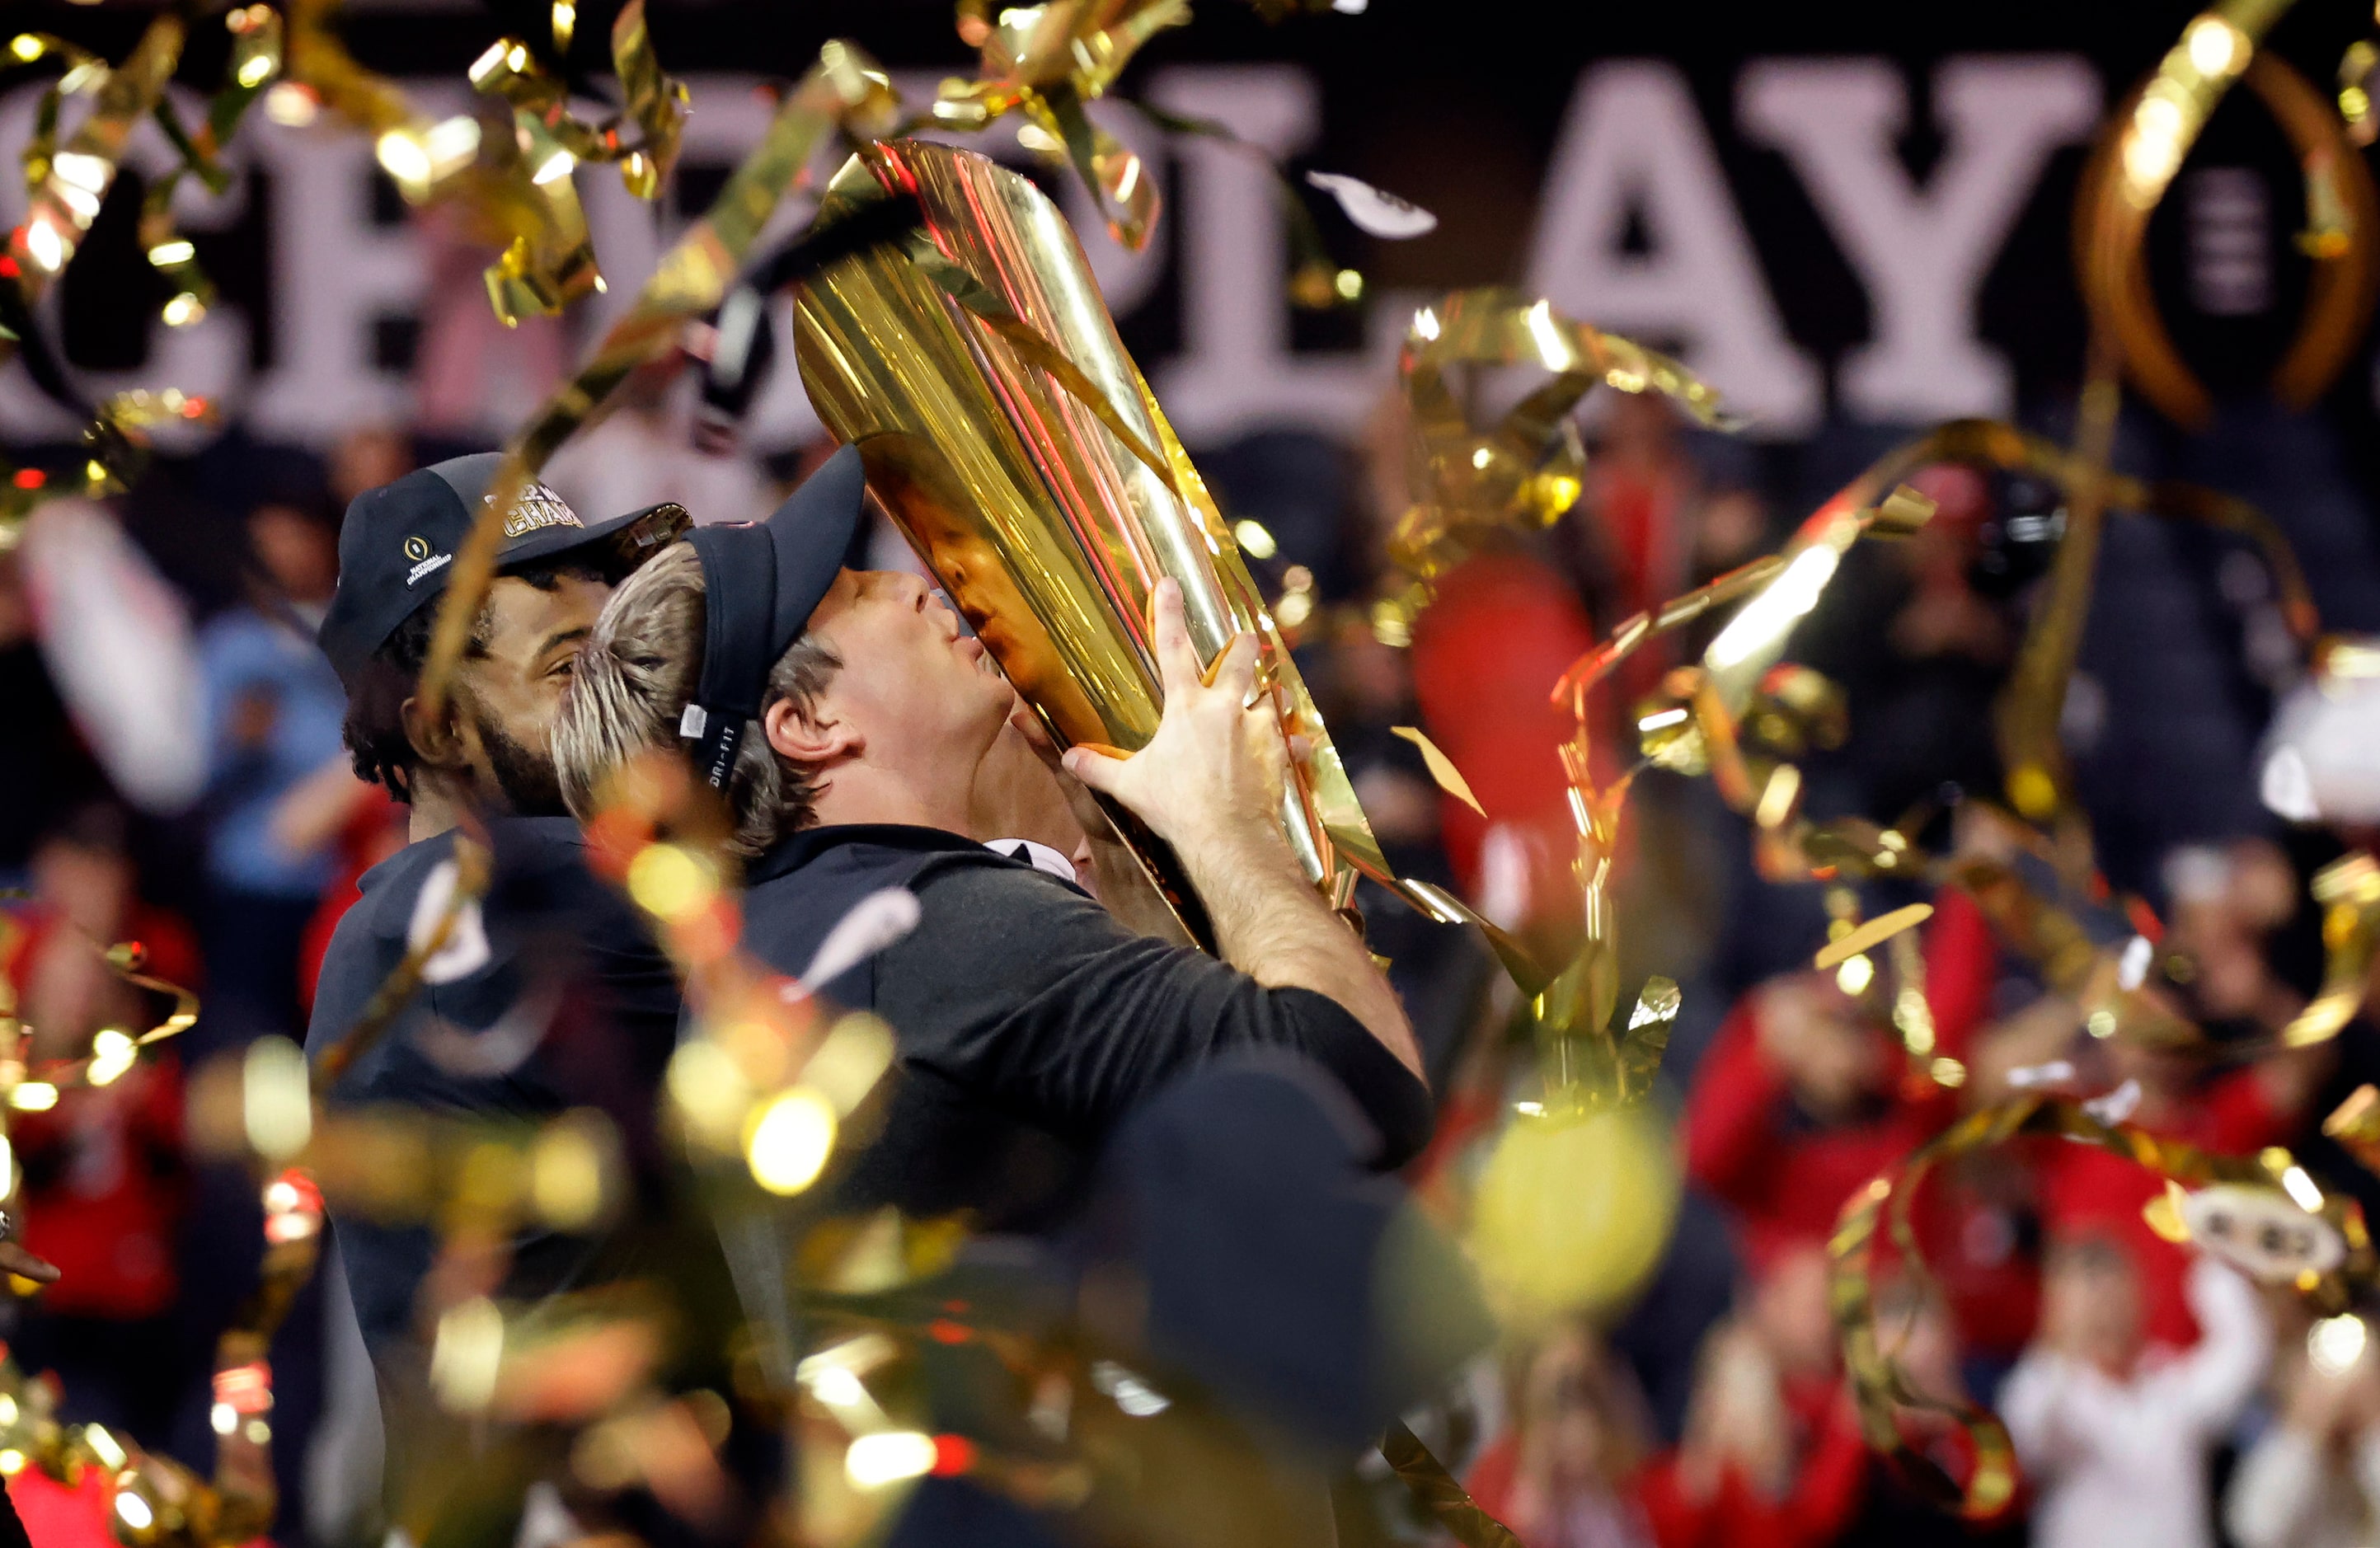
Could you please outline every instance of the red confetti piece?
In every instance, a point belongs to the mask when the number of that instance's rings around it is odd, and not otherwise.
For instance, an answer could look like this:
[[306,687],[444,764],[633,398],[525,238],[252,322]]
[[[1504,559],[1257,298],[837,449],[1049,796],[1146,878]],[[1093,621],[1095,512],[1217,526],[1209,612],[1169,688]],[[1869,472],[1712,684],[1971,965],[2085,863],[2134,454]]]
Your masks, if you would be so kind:
[[946,1433],[934,1436],[935,1460],[931,1470],[934,1475],[945,1477],[962,1475],[971,1470],[977,1458],[978,1449],[974,1443],[964,1436]]

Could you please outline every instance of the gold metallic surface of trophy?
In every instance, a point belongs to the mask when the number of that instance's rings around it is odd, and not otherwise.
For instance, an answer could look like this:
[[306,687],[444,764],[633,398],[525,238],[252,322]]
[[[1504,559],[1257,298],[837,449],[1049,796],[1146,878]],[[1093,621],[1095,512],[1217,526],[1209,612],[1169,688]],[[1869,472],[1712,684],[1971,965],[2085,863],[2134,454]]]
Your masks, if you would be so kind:
[[[860,448],[871,489],[1013,683],[1063,745],[1090,743],[1135,752],[1154,735],[1161,706],[1148,623],[1153,587],[1167,574],[1180,581],[1196,648],[1210,663],[1237,632],[1257,633],[1266,649],[1262,680],[1278,685],[1285,725],[1310,747],[1284,795],[1283,827],[1309,877],[1336,903],[1344,903],[1357,872],[1391,879],[1342,765],[1219,512],[1119,338],[1076,239],[1057,207],[1026,178],[970,151],[908,139],[868,146],[830,184],[820,220],[832,221],[873,199],[914,195],[925,220],[905,244],[877,247],[822,269],[796,291],[795,329],[800,372],[816,410],[838,439]],[[1195,935],[1211,944],[1172,859],[1147,832],[1118,824]]]

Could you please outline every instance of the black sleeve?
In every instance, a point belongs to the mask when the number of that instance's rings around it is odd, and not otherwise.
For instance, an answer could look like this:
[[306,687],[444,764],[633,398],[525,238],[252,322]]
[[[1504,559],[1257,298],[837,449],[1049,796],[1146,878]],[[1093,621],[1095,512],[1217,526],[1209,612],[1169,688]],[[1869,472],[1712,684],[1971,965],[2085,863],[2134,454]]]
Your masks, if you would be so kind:
[[1337,1077],[1381,1134],[1384,1165],[1400,1165],[1426,1145],[1434,1120],[1427,1088],[1352,1015],[1324,995],[1299,988],[1269,988],[1203,953],[1132,935],[1086,895],[1028,867],[956,863],[930,870],[915,884],[921,902],[921,922],[876,962],[876,1008],[896,1030],[908,1061],[936,1070],[1032,1122],[1062,1134],[1094,1140],[1150,1092],[1191,1068],[1234,1050],[1273,1047],[1310,1058]]
[[30,1538],[13,1502],[6,1491],[5,1480],[0,1480],[0,1548],[31,1548]]

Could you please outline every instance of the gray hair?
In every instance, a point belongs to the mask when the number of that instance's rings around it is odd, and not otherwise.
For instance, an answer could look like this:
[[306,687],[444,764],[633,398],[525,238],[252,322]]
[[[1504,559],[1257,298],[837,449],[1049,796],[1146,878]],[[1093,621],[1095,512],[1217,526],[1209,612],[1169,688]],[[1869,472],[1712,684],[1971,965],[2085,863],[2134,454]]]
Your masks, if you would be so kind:
[[[597,810],[597,792],[614,771],[642,751],[677,744],[679,721],[698,686],[704,635],[704,580],[699,558],[690,544],[678,543],[655,555],[623,582],[603,608],[577,662],[551,736],[559,780],[568,810],[584,822]],[[725,792],[735,824],[730,848],[747,859],[757,857],[794,832],[813,823],[820,787],[816,773],[779,756],[767,743],[761,720],[747,721]],[[806,635],[792,646],[770,671],[760,713],[785,700],[808,715],[842,663],[823,640]]]

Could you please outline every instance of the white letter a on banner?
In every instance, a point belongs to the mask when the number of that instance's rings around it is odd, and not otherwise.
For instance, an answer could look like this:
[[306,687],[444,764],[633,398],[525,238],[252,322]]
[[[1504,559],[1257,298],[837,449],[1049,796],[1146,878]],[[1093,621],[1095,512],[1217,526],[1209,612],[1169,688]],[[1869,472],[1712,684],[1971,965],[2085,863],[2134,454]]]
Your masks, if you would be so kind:
[[[1552,161],[1529,260],[1529,286],[1577,320],[1678,348],[1683,359],[1718,388],[1731,409],[1753,418],[1755,435],[1793,436],[1814,429],[1823,408],[1819,372],[1787,335],[1684,79],[1673,67],[1655,61],[1615,61],[1587,70],[1573,94]],[[1649,252],[1630,254],[1621,244],[1632,213],[1648,236]]]

